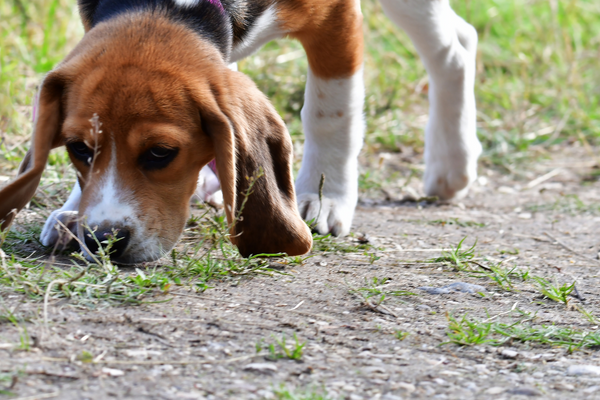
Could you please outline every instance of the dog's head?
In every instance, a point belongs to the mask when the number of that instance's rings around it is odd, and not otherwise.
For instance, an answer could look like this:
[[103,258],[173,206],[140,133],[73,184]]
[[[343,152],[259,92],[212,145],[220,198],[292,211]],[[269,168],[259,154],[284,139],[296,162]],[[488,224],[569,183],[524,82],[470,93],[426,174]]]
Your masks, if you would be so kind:
[[242,255],[283,252],[293,256],[310,251],[312,240],[310,232],[297,211],[291,167],[292,144],[284,124],[270,103],[251,81],[241,73],[230,71],[215,47],[183,28],[167,21],[138,15],[119,18],[92,29],[68,57],[45,78],[40,90],[31,148],[22,164],[17,178],[0,192],[0,217],[5,219],[2,227],[6,228],[14,217],[13,209],[21,210],[34,195],[51,149],[65,144],[78,174],[82,195],[79,210],[79,238],[84,239],[84,225],[103,233],[118,230],[127,244],[116,261],[132,263],[156,259],[172,248],[180,237],[188,216],[190,199],[195,189],[200,169],[215,157],[233,244],[237,245]]

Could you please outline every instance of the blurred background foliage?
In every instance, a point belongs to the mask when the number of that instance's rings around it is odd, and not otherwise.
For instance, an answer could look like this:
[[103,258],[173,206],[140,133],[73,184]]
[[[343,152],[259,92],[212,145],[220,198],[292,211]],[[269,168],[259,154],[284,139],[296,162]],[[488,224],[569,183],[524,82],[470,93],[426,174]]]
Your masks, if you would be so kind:
[[[484,145],[483,164],[511,171],[519,163],[568,145],[585,146],[591,153],[600,140],[600,0],[452,0],[453,8],[477,29],[479,36],[476,95],[478,104],[478,133]],[[69,52],[83,35],[75,0],[0,0],[0,133],[2,141],[0,168],[5,174],[13,173],[25,151],[31,130],[31,106],[36,88],[43,76]],[[423,129],[427,119],[427,75],[408,37],[386,18],[377,0],[362,0],[362,6],[365,19],[366,57],[365,67],[367,132],[363,156],[383,153],[401,153],[418,156],[422,151]],[[239,63],[239,69],[249,75],[271,99],[286,122],[295,141],[297,158],[301,156],[302,132],[299,114],[303,101],[307,63],[300,44],[291,40],[283,39],[268,44],[261,51]],[[68,160],[60,150],[53,155],[50,163],[61,168],[47,173],[59,179]]]

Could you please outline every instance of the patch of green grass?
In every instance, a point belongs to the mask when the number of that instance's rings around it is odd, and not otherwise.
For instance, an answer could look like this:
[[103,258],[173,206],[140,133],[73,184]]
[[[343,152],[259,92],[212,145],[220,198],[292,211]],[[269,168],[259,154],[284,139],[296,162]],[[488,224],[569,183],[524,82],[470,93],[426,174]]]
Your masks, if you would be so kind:
[[389,283],[390,279],[388,278],[381,278],[373,277],[370,281],[365,279],[365,286],[355,289],[355,291],[361,293],[363,298],[368,299],[378,296],[377,304],[381,304],[386,296],[402,296],[417,295],[417,294],[409,291],[401,290],[390,290],[385,288],[385,285]]
[[31,345],[31,341],[30,336],[27,330],[27,326],[23,323],[23,321],[14,314],[14,312],[8,309],[2,303],[2,310],[0,310],[0,324],[5,321],[13,325],[19,332],[19,345],[14,348],[25,351],[29,351]]
[[493,339],[488,338],[492,328],[493,323],[483,323],[470,319],[466,314],[459,320],[449,313],[447,316],[449,323],[447,334],[450,340],[447,342],[441,343],[443,344],[451,342],[460,345],[477,345],[489,343],[494,343]]
[[302,358],[306,342],[300,342],[295,332],[293,333],[294,343],[289,344],[284,333],[280,340],[272,334],[272,338],[275,343],[265,344],[263,340],[262,340],[255,345],[257,353],[260,353],[265,347],[270,354],[266,357],[271,360],[277,360],[283,358],[298,361]]
[[0,395],[9,396],[16,396],[16,393],[11,392],[13,391],[8,390],[13,384],[17,382],[17,378],[15,374],[11,373],[1,373],[0,371]]
[[0,161],[0,165],[12,169],[17,167],[25,151],[25,143],[16,143],[12,137],[31,134],[31,106],[36,89],[41,77],[65,57],[83,35],[83,29],[74,0],[41,0],[21,1],[1,0],[0,5],[0,44],[0,66],[0,131],[9,136],[9,140],[3,143]]
[[523,282],[524,282],[530,279],[530,272],[527,270],[523,270],[517,267],[516,265],[512,267],[504,267],[501,262],[496,264],[488,264],[483,270],[477,271],[472,271],[471,275],[478,276],[484,275],[495,282],[498,286],[507,291],[513,291],[514,289],[513,279],[518,279]]
[[589,323],[594,324],[598,324],[599,320],[592,313],[587,310],[582,306],[576,306],[577,310],[587,319]]
[[330,234],[322,235],[313,232],[313,246],[312,253],[327,252],[351,253],[360,252],[364,252],[373,248],[372,244],[366,243],[360,243],[360,241],[352,241],[352,235],[348,238],[339,238],[335,237]]
[[567,283],[560,285],[556,281],[553,283],[546,279],[541,277],[534,276],[533,278],[536,282],[539,290],[548,299],[568,305],[569,300],[569,296],[573,291],[575,287],[576,281],[569,285]]
[[554,325],[544,325],[536,326],[519,321],[511,324],[496,322],[481,321],[464,315],[459,319],[448,313],[449,326],[446,334],[450,340],[441,344],[453,343],[459,345],[470,345],[487,344],[498,346],[511,342],[517,342],[556,347],[567,347],[571,350],[586,348],[596,348],[600,346],[600,332],[592,331],[583,331],[567,327],[562,327]]
[[405,331],[399,330],[398,330],[394,332],[394,336],[399,340],[402,341],[406,339],[410,333]]
[[23,257],[29,257],[32,255],[31,244],[34,244],[38,251],[35,251],[36,255],[40,255],[46,253],[46,252],[40,241],[41,227],[37,224],[30,223],[23,226],[18,229],[12,229],[2,235],[3,237],[1,241],[3,250],[8,254],[14,254]]
[[464,237],[456,246],[447,251],[442,252],[442,256],[431,260],[432,262],[441,263],[446,263],[461,271],[468,269],[467,263],[473,259],[475,255],[475,249],[477,242],[475,242],[470,248],[463,249],[463,244],[467,237]]
[[577,194],[561,194],[553,203],[545,203],[530,205],[525,208],[532,212],[551,212],[562,213],[570,215],[593,214],[600,214],[600,205],[596,203],[587,203],[581,200]]
[[528,343],[558,347],[567,347],[571,349],[592,348],[598,348],[600,345],[600,333],[595,331],[593,332],[588,332],[566,327],[561,327],[554,325],[529,326],[519,325],[495,324],[494,329],[494,333],[504,336],[504,340],[497,342],[500,344],[510,340],[524,343]]
[[504,267],[503,262],[484,264],[484,261],[475,261],[475,255],[476,241],[469,249],[463,249],[463,243],[466,237],[458,243],[456,247],[453,247],[448,251],[443,252],[442,257],[432,259],[428,262],[437,263],[444,263],[459,271],[466,274],[471,277],[483,278],[487,278],[491,280],[501,288],[507,291],[514,291],[514,286],[513,279],[518,279],[523,282],[532,278],[529,271],[521,269],[516,266],[510,267]]
[[485,223],[480,223],[473,221],[464,221],[460,220],[457,218],[451,218],[449,219],[441,219],[429,221],[426,223],[433,225],[439,225],[444,226],[449,225],[453,225],[461,227],[485,227]]
[[[172,251],[170,259],[163,259],[163,263],[153,263],[135,268],[113,264],[109,256],[110,250],[116,239],[109,237],[100,246],[93,262],[86,260],[81,253],[73,253],[73,259],[67,264],[23,258],[14,253],[9,256],[2,253],[2,263],[0,267],[0,285],[10,288],[16,292],[25,294],[34,300],[61,298],[68,298],[71,302],[92,308],[96,308],[103,304],[138,304],[148,301],[168,301],[168,292],[177,287],[189,287],[201,292],[209,288],[209,281],[254,274],[280,274],[281,272],[269,268],[270,255],[261,254],[246,258],[241,257],[235,247],[227,239],[227,232],[225,217],[206,206],[206,212],[199,218],[192,218],[184,233],[184,249]],[[21,236],[8,234],[3,247],[11,250],[22,240]],[[280,257],[283,263],[288,263],[286,257]],[[294,259],[290,262],[303,261]],[[193,237],[193,244],[189,239]]]
[[284,384],[280,388],[273,390],[277,400],[334,400],[334,398],[329,395],[324,388],[319,389],[315,388],[295,389],[286,388]]

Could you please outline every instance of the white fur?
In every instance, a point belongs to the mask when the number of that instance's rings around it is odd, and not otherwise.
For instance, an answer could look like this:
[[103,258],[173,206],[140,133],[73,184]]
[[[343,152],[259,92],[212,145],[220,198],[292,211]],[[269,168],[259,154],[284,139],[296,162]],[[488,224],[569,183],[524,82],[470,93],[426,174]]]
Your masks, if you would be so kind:
[[100,179],[102,179],[94,202],[85,210],[86,222],[92,229],[96,226],[104,226],[117,227],[127,225],[133,221],[138,212],[138,205],[132,197],[127,195],[128,189],[118,182],[116,163],[116,150],[113,149],[110,163],[108,169]]
[[476,134],[476,107],[474,93],[475,67],[477,36],[475,29],[456,14],[450,7],[448,0],[381,0],[381,4],[389,17],[407,32],[421,57],[429,74],[429,90],[430,110],[429,119],[425,132],[425,155],[426,169],[424,177],[425,192],[430,195],[436,195],[443,199],[463,196],[477,176],[477,160],[481,152],[481,145]]
[[248,33],[247,33],[242,42],[233,47],[230,59],[230,62],[235,62],[252,54],[269,41],[282,37],[285,33],[285,31],[281,29],[277,16],[277,12],[275,6],[271,5],[264,13],[259,16]]
[[220,183],[217,177],[210,167],[204,166],[201,170],[199,175],[196,189],[192,200],[199,200],[210,204],[216,207],[223,207],[223,195],[220,189]]
[[79,205],[81,197],[81,189],[79,183],[76,181],[71,193],[63,206],[59,209],[52,212],[46,221],[42,230],[40,238],[41,242],[44,246],[51,246],[58,245],[58,247],[64,247],[72,239],[72,235],[64,231],[64,228],[57,222],[59,221],[72,232],[76,232],[77,221]]
[[[316,222],[315,228],[321,233],[331,232],[336,235],[344,235],[349,232],[357,200],[358,190],[358,154],[363,144],[364,126],[363,106],[364,97],[363,68],[349,78],[325,80],[317,77],[309,70],[307,76],[304,106],[301,115],[306,139],[302,164],[296,183],[297,196],[300,211],[306,220]],[[321,174],[325,174],[322,205],[319,200],[318,193]]]
[[[125,251],[126,262],[136,262],[159,258],[162,254],[162,246],[157,232],[148,232],[145,222],[142,218],[142,214],[150,211],[141,209],[134,196],[120,181],[118,175],[116,146],[113,141],[110,163],[103,175],[94,179],[101,179],[89,205],[82,212],[85,218],[82,222],[92,229],[127,229],[130,234],[129,243]],[[90,234],[80,225],[78,232],[79,239],[85,243],[85,235]],[[86,257],[91,258],[87,252]]]
[[200,0],[173,0],[175,4],[184,7],[192,7],[198,4]]

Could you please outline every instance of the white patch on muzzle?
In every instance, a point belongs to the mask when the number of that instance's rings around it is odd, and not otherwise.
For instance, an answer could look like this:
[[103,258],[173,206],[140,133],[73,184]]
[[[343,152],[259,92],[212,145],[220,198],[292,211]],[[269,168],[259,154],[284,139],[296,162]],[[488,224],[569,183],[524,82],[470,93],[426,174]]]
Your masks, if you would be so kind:
[[[157,234],[148,234],[145,222],[140,219],[140,206],[129,189],[120,182],[117,167],[116,147],[113,141],[110,163],[103,176],[91,178],[101,180],[97,187],[94,199],[83,213],[82,226],[78,233],[79,238],[84,243],[84,235],[89,234],[88,228],[93,230],[98,229],[124,229],[129,231],[130,236],[128,245],[120,259],[121,262],[133,263],[152,260],[158,258],[162,255],[162,248]],[[92,258],[83,248],[88,259]]]

